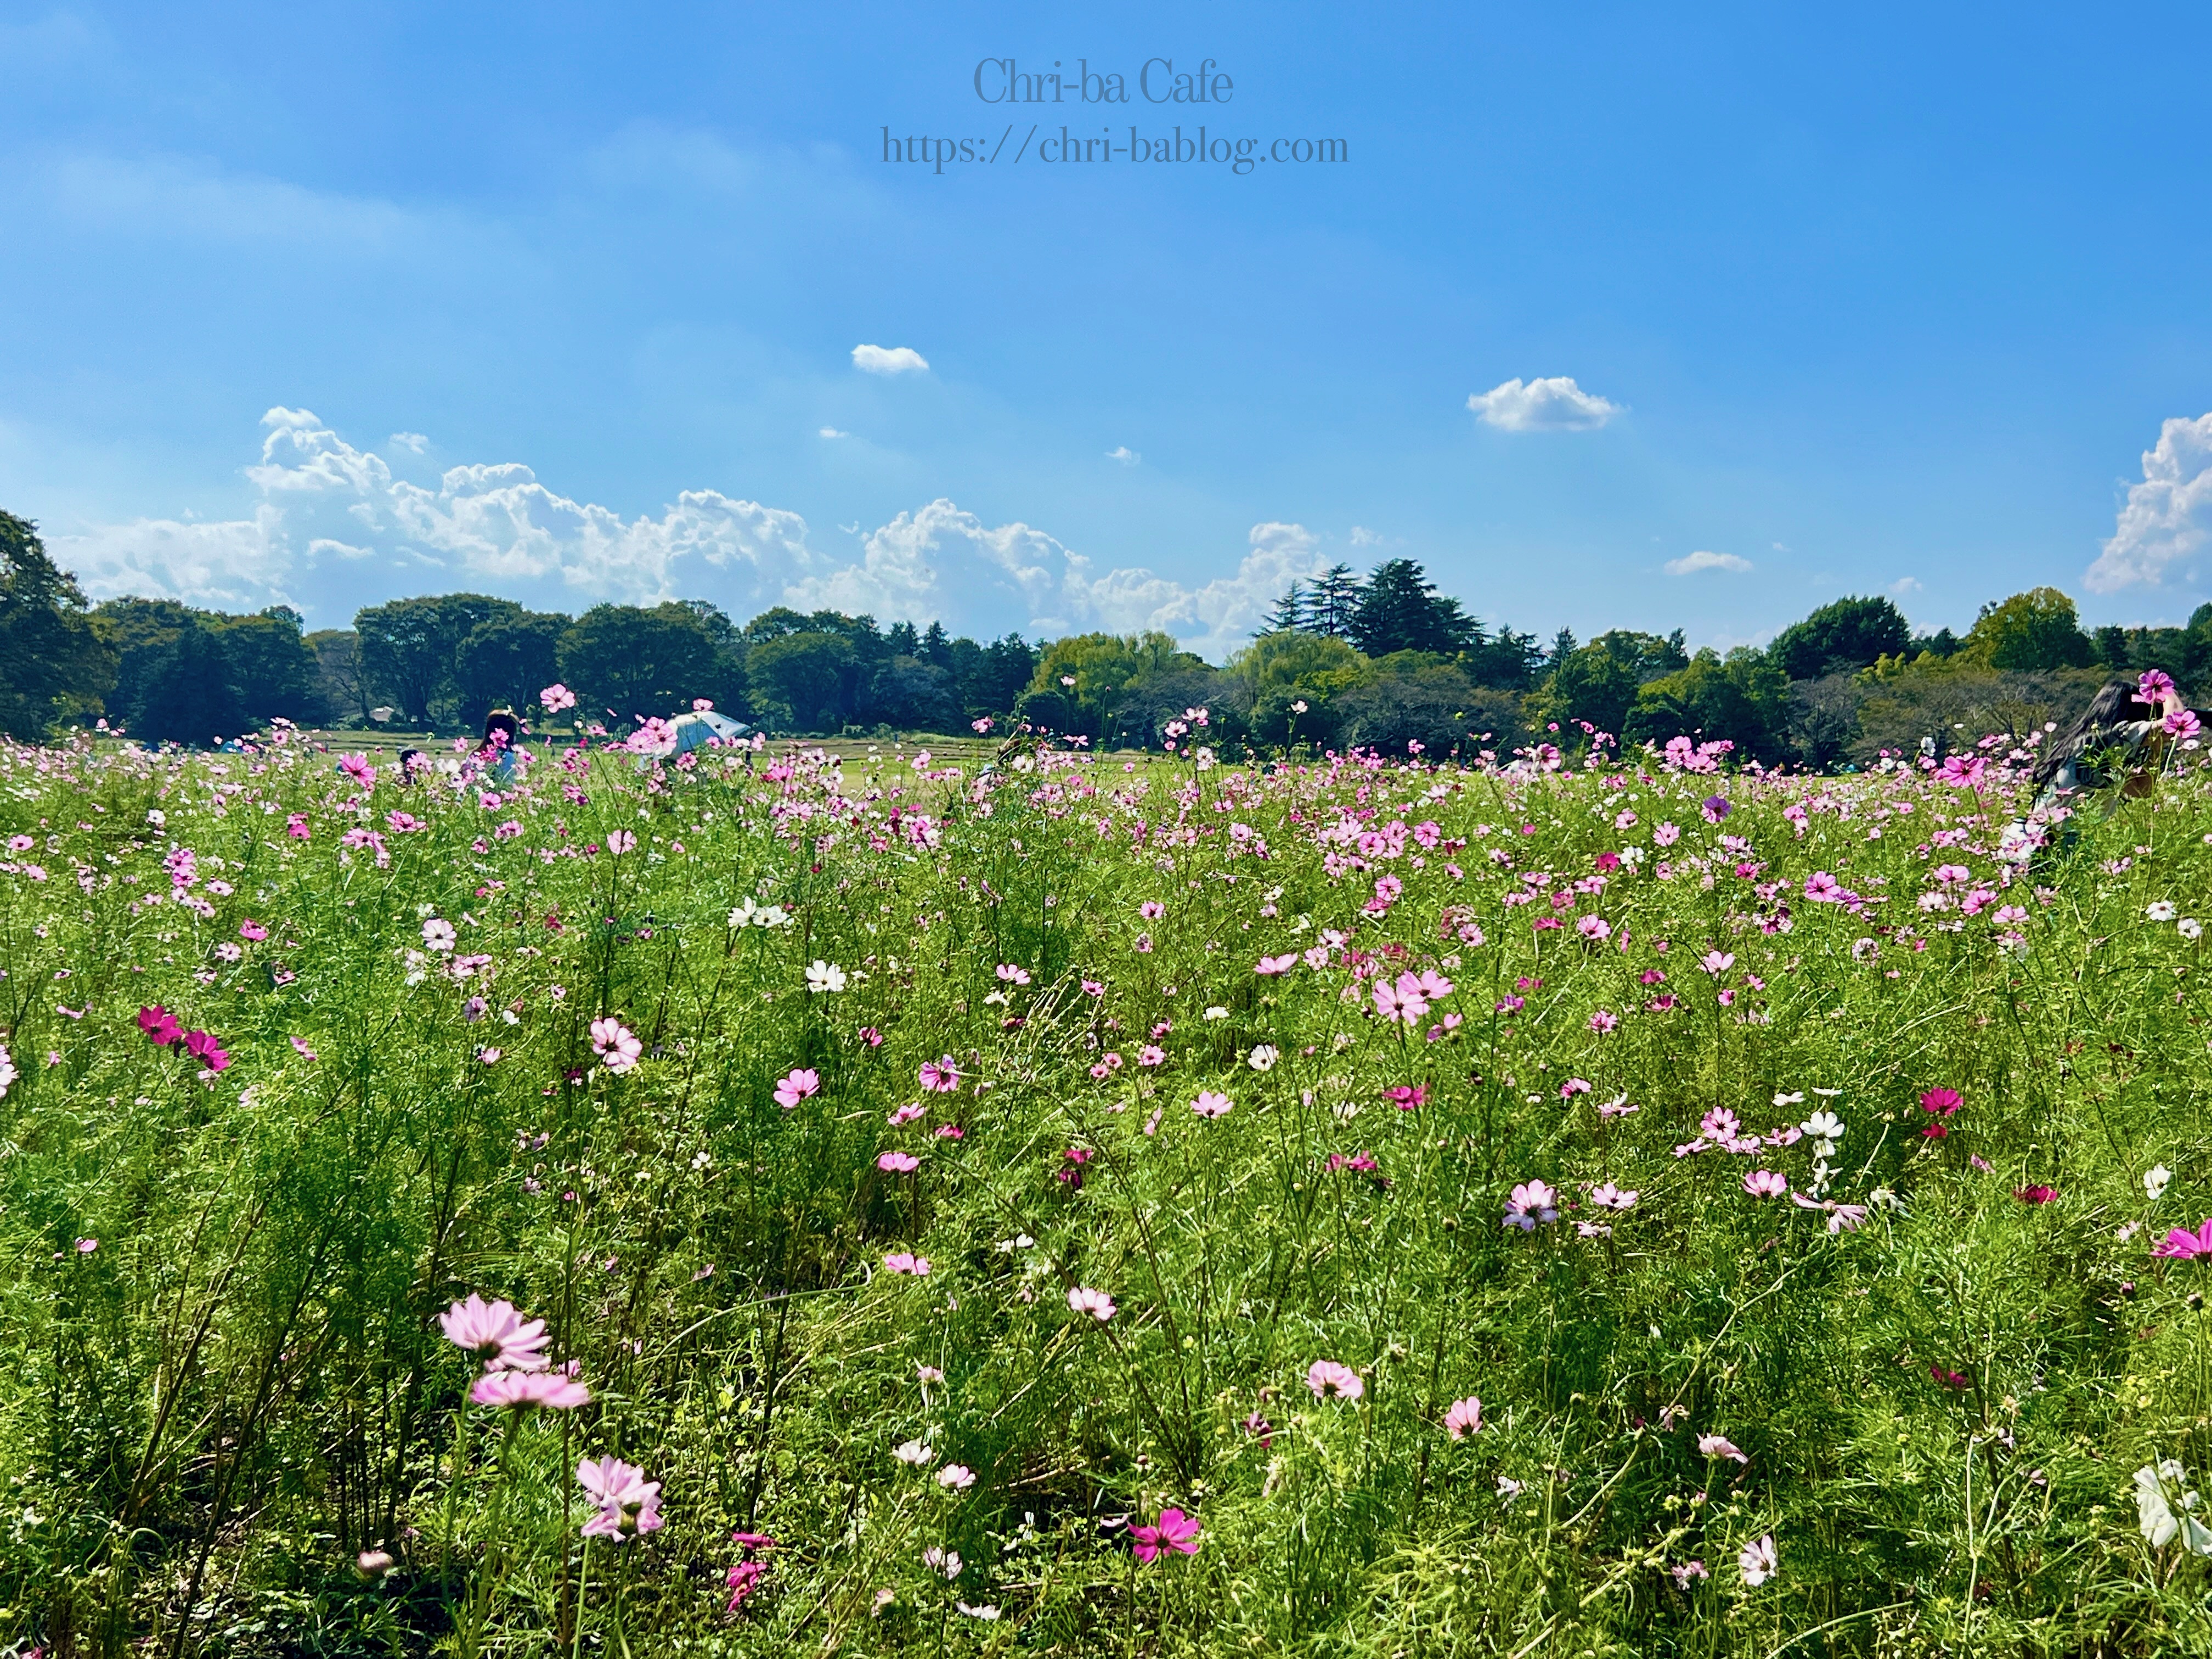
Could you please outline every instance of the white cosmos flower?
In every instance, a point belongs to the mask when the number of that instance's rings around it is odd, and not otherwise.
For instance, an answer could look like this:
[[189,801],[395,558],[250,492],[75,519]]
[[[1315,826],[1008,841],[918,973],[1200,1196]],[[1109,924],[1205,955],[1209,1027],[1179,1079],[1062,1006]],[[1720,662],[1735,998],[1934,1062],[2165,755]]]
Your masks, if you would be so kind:
[[2142,1177],[2142,1184],[2149,1200],[2154,1203],[2161,1197],[2172,1179],[2172,1172],[2161,1164],[2145,1172]]
[[1805,1097],[1802,1091],[1787,1093],[1778,1092],[1773,1096],[1773,1105],[1778,1108],[1790,1106],[1802,1103]]
[[1254,1048],[1247,1060],[1250,1068],[1260,1073],[1265,1073],[1272,1069],[1280,1058],[1279,1050],[1272,1045],[1261,1044]]
[[2185,917],[2176,923],[2177,931],[2184,939],[2193,941],[2200,938],[2203,931],[2203,924],[2196,919]]
[[2173,921],[2178,914],[2175,905],[2170,902],[2160,900],[2148,905],[2144,913],[2148,921],[2162,923]]
[[1778,1574],[1778,1559],[1775,1540],[1771,1534],[1753,1541],[1740,1551],[1739,1562],[1746,1584],[1755,1588]]
[[1223,1019],[1228,1018],[1229,1011],[1224,1006],[1211,1006],[1204,1010],[1204,1018],[1209,1021]]
[[1839,1141],[1845,1131],[1844,1124],[1832,1111],[1822,1109],[1816,1112],[1799,1126],[1804,1135],[1825,1141]]
[[[2185,1549],[2196,1554],[2212,1554],[2212,1528],[2209,1528],[2192,1514],[2200,1495],[2183,1489],[2186,1474],[2179,1462],[2170,1459],[2137,1470],[2134,1477],[2141,1534],[2154,1548],[2162,1548],[2179,1533]],[[2181,1513],[2177,1516],[2166,1490],[2168,1481],[2181,1493]]]
[[928,1463],[933,1456],[933,1449],[919,1440],[910,1440],[895,1448],[892,1454],[895,1459],[910,1466],[921,1467]]
[[817,958],[805,970],[805,980],[809,994],[841,993],[846,988],[848,979],[845,970],[835,964]]

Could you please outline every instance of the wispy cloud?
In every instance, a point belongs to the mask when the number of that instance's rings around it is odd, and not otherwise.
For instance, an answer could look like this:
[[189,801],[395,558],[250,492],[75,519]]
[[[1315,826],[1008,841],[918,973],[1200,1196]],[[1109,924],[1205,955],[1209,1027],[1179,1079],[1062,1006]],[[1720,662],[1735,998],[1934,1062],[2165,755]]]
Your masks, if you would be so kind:
[[1902,597],[1923,591],[1923,584],[1917,578],[1908,575],[1900,578],[1889,585],[1888,592],[1893,594]]
[[1120,446],[1106,453],[1106,458],[1118,462],[1126,466],[1133,466],[1141,463],[1141,455],[1125,446]]
[[832,426],[824,426],[819,428],[818,435],[826,440],[834,440],[848,438],[852,434],[848,431],[838,429]]
[[1469,396],[1467,405],[1487,425],[1510,432],[1594,430],[1626,411],[1625,406],[1583,390],[1572,377],[1554,376],[1524,382],[1516,376],[1485,392]]
[[1683,576],[1710,569],[1717,569],[1740,573],[1749,572],[1754,568],[1752,562],[1739,556],[1705,550],[1696,550],[1684,556],[1667,562],[1662,568],[1670,575]]
[[863,343],[854,347],[851,356],[854,366],[864,372],[885,376],[927,372],[928,362],[917,351],[908,347],[884,348],[876,344]]

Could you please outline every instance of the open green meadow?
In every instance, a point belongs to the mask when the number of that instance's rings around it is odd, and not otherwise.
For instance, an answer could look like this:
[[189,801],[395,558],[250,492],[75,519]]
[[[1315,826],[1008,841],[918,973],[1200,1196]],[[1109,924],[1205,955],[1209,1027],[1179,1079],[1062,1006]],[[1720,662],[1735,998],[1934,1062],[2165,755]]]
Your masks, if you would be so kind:
[[2212,1651],[2212,1166],[2202,918],[2212,919],[2212,771],[2189,745],[2146,799],[2094,797],[2031,867],[1993,856],[2027,794],[2022,749],[1828,778],[1728,770],[1688,747],[1477,770],[1360,754],[1253,762],[870,744],[653,757],[548,748],[513,779],[424,775],[285,729],[240,754],[0,748],[0,1644],[51,1655],[2147,1655]]

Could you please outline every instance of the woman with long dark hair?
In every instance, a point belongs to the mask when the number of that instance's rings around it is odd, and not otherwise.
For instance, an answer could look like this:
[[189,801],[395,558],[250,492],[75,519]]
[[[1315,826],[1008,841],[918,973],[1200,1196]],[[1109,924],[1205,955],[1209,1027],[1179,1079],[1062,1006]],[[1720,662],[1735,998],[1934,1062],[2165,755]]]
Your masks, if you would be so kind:
[[[2152,793],[2171,748],[2166,719],[2186,707],[2171,680],[2162,674],[2145,676],[2137,683],[2115,679],[2102,687],[2080,716],[2044,745],[2032,775],[2039,790],[2027,817],[2009,825],[2001,840],[1999,857],[2023,864],[2050,841],[2050,827],[2070,817],[2089,794],[2118,784],[2117,799],[2139,799]],[[2062,836],[2069,842],[2076,832],[2067,830]],[[2148,705],[2148,716],[2134,717]]]

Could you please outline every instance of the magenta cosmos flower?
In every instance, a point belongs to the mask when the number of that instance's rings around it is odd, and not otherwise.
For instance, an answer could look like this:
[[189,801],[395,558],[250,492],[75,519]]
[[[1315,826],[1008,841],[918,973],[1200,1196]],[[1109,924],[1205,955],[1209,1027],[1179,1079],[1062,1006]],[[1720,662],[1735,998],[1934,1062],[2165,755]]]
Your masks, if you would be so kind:
[[793,1070],[776,1083],[774,1093],[775,1103],[787,1111],[793,1109],[802,1101],[816,1094],[821,1086],[818,1074],[815,1070],[800,1068]]
[[1356,1371],[1337,1362],[1330,1360],[1316,1360],[1310,1369],[1306,1379],[1310,1391],[1318,1398],[1358,1401],[1364,1395],[1364,1382]]
[[1454,1402],[1444,1415],[1443,1425],[1450,1440],[1456,1443],[1469,1435],[1480,1432],[1482,1427],[1481,1402],[1478,1397],[1471,1396]]
[[1920,1103],[1924,1110],[1941,1118],[1948,1118],[1959,1110],[1962,1103],[1962,1098],[1957,1091],[1946,1087],[1938,1087],[1924,1091],[1920,1097]]
[[183,1034],[179,1024],[173,1014],[159,1005],[141,1007],[137,1018],[138,1028],[157,1046],[167,1046],[180,1041]]
[[547,1340],[544,1320],[525,1321],[512,1304],[503,1300],[488,1304],[473,1292],[465,1300],[457,1302],[439,1316],[441,1328],[448,1341],[483,1358],[489,1370],[540,1371],[550,1364],[543,1350]]
[[2184,1260],[2212,1255],[2212,1218],[2207,1218],[2195,1232],[2179,1228],[2170,1231],[2166,1240],[2153,1250],[2154,1256]]
[[1163,1509],[1157,1525],[1133,1525],[1129,1529],[1136,1560],[1148,1565],[1166,1550],[1193,1555],[1198,1551],[1200,1528],[1198,1520],[1178,1509]]
[[566,1411],[586,1404],[591,1398],[586,1386],[574,1378],[556,1372],[501,1370],[482,1376],[471,1389],[469,1398],[476,1404],[517,1410],[538,1407]]
[[948,1093],[957,1091],[960,1085],[961,1076],[951,1056],[948,1054],[935,1061],[925,1062],[919,1067],[918,1080],[921,1087],[930,1091]]
[[604,1537],[618,1543],[632,1534],[641,1535],[659,1529],[664,1523],[659,1510],[660,1483],[645,1480],[643,1470],[612,1456],[584,1461],[577,1466],[577,1478],[597,1506],[597,1513],[582,1525],[583,1537]]

